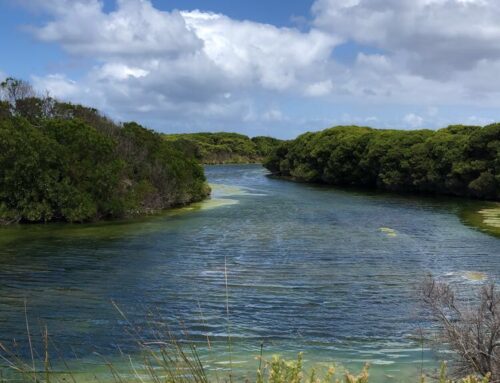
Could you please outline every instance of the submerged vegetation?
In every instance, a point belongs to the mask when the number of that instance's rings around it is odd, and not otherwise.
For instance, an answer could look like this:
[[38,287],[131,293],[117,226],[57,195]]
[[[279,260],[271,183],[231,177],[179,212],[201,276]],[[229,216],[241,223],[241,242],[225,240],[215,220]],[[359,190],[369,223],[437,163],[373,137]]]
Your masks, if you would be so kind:
[[[70,362],[61,357],[60,351],[49,336],[48,331],[46,327],[42,331],[42,341],[39,350],[34,347],[31,337],[28,333],[31,359],[22,359],[15,350],[0,342],[0,383],[14,382],[27,383],[62,383],[66,382],[81,383],[89,381],[119,383],[135,382],[170,383],[229,383],[233,382],[278,383],[370,383],[369,365],[365,364],[360,373],[352,373],[333,364],[319,368],[308,369],[304,366],[302,353],[299,353],[296,360],[286,360],[277,354],[268,360],[261,355],[256,358],[256,371],[251,377],[235,374],[230,367],[226,372],[210,371],[208,366],[201,359],[195,344],[188,341],[178,341],[169,334],[151,341],[144,341],[136,329],[128,329],[136,336],[137,352],[134,356],[121,353],[122,363],[114,362],[101,355],[103,369],[101,373],[91,372],[91,378],[75,369]],[[446,362],[442,364],[438,374],[415,376],[414,383],[424,383],[434,381],[441,383],[489,383],[491,375],[488,373],[484,376],[472,374],[462,378],[452,379],[448,375]],[[390,378],[400,381],[397,375]],[[51,357],[56,354],[56,361]]]
[[[167,325],[153,316],[145,327],[134,325],[121,308],[112,301],[126,332],[134,345],[133,354],[127,353],[117,345],[121,359],[110,359],[97,353],[106,372],[100,377],[96,371],[90,371],[92,381],[119,383],[133,382],[172,383],[248,382],[263,383],[370,383],[370,365],[366,363],[359,374],[353,374],[341,366],[330,364],[319,367],[305,368],[303,354],[299,353],[296,360],[287,360],[278,355],[269,358],[263,357],[263,342],[256,360],[257,367],[251,377],[241,376],[233,371],[231,335],[228,331],[229,366],[221,372],[200,356],[197,346],[200,342],[190,341],[188,332],[183,329],[181,339],[177,338]],[[500,344],[500,296],[494,285],[483,285],[479,291],[478,299],[472,304],[469,296],[458,298],[457,293],[451,285],[436,280],[429,276],[421,285],[421,301],[429,317],[439,323],[438,347],[445,345],[451,350],[452,368],[449,374],[447,362],[442,362],[438,371],[424,373],[423,366],[411,381],[423,383],[432,381],[442,383],[491,383],[499,381],[500,363],[498,348]],[[32,337],[25,300],[25,326],[27,334],[27,346],[24,353],[16,339],[12,345],[0,342],[0,383],[14,382],[31,383],[71,382],[76,383],[89,381],[88,375],[83,374],[69,362],[50,336],[46,325],[41,328],[41,342]],[[397,375],[386,376],[392,381],[409,381],[407,377]],[[212,350],[210,336],[206,333],[208,350]]]
[[277,175],[287,177],[297,181],[321,183],[346,186],[360,186],[398,192],[413,192],[452,195],[491,200],[500,200],[500,124],[493,124],[484,127],[455,125],[437,131],[425,130],[410,131],[388,130],[379,130],[365,127],[349,126],[341,126],[314,133],[306,133],[291,141],[282,143],[269,157],[265,163],[266,168]]
[[[158,347],[153,347],[144,344],[140,345],[141,349],[140,358],[125,357],[128,368],[119,367],[104,358],[103,366],[109,371],[103,376],[94,375],[92,380],[98,382],[124,383],[128,382],[179,383],[243,382],[270,383],[369,383],[368,365],[358,374],[353,374],[348,371],[338,372],[334,366],[328,367],[324,373],[319,373],[314,369],[306,371],[303,365],[301,353],[296,360],[286,360],[276,355],[269,361],[259,356],[257,371],[252,379],[235,376],[230,372],[223,376],[209,372],[201,360],[193,344],[185,345],[174,340],[156,342],[162,344]],[[0,362],[0,383],[5,383],[14,381],[24,383],[37,383],[66,382],[81,383],[86,382],[88,378],[81,379],[79,373],[71,370],[66,363],[62,361],[63,369],[55,369],[49,355],[49,339],[47,345],[42,354],[42,360],[33,362],[20,359],[1,343],[0,348],[5,365],[3,374]],[[480,380],[472,377],[473,380],[463,380],[462,383],[488,383],[488,380]],[[414,381],[424,383],[425,376]],[[446,383],[453,382],[446,379],[439,382]]]
[[58,101],[48,97],[37,97],[29,85],[23,81],[9,78],[2,85],[2,100],[0,104],[0,223],[62,221],[79,222],[141,214],[185,204],[203,199],[209,192],[203,170],[197,160],[163,139],[161,135],[145,128],[134,122],[117,124],[102,115],[95,109]]
[[[333,364],[319,369],[313,368],[305,369],[301,352],[295,360],[287,360],[277,355],[268,360],[261,355],[257,359],[256,371],[252,377],[239,376],[230,370],[223,373],[211,372],[201,359],[194,344],[177,341],[171,338],[161,339],[151,342],[138,341],[138,355],[134,356],[122,354],[124,364],[116,364],[102,356],[104,372],[100,374],[93,372],[91,378],[71,368],[67,360],[53,360],[51,355],[58,355],[59,351],[49,337],[48,330],[44,329],[42,333],[43,343],[41,350],[31,349],[32,360],[26,360],[19,357],[13,350],[0,342],[0,383],[14,382],[27,383],[61,383],[66,382],[81,383],[89,381],[119,383],[135,382],[170,383],[204,383],[219,382],[292,383],[370,383],[369,365],[367,363],[360,373],[352,373]],[[434,382],[443,383],[486,383],[493,382],[489,373],[484,376],[472,374],[462,378],[449,378],[446,362],[442,364],[438,374],[415,376],[413,382],[418,383]],[[397,374],[390,380],[399,381]]]
[[466,206],[461,210],[460,215],[461,220],[466,224],[475,227],[484,232],[499,237],[500,235],[500,205],[496,202],[484,202],[483,206]]
[[258,163],[262,162],[282,141],[274,138],[261,136],[250,138],[242,134],[221,132],[219,133],[203,133],[181,134],[173,134],[164,136],[167,141],[174,142],[178,145],[183,147],[186,152],[196,157],[204,164],[225,164]]

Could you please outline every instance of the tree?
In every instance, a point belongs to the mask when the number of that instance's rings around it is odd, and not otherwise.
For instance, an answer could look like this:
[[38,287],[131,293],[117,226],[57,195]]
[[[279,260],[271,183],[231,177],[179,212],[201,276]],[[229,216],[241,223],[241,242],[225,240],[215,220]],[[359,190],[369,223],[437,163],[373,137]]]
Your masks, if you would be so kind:
[[353,126],[340,126],[313,133],[305,133],[281,146],[277,145],[269,155],[264,164],[274,174],[305,182],[316,182],[335,185],[352,185],[401,192],[410,192],[452,195],[494,200],[499,200],[500,170],[500,124],[493,124],[485,127],[471,126],[452,126],[436,131],[425,130],[413,131],[382,130]]
[[61,221],[80,222],[148,213],[201,200],[209,194],[209,189],[201,166],[192,155],[178,148],[176,144],[165,140],[162,135],[144,128],[137,123],[116,124],[93,108],[56,101],[48,96],[43,98],[33,97],[31,88],[27,82],[10,78],[0,85],[5,101],[0,101],[0,223]]
[[6,101],[0,101],[0,119],[6,119],[10,117],[11,116],[10,107],[9,103]]
[[17,102],[18,101],[27,98],[36,96],[35,92],[31,84],[23,80],[9,77],[0,83],[0,88],[3,100],[8,101],[14,108]]

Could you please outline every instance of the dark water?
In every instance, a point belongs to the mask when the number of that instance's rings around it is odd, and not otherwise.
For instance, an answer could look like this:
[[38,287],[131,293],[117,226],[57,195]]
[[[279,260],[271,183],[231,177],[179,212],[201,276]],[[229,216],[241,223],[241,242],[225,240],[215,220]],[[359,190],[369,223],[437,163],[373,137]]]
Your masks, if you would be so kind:
[[[169,324],[174,331],[182,326],[194,339],[203,340],[208,335],[216,351],[220,367],[227,362],[228,329],[233,342],[233,362],[242,369],[252,369],[262,341],[266,353],[280,352],[291,355],[304,350],[306,359],[317,362],[333,360],[355,366],[370,360],[381,381],[401,370],[413,375],[423,362],[431,367],[436,359],[446,357],[423,350],[416,340],[419,327],[428,328],[430,324],[422,320],[416,304],[415,288],[428,273],[471,288],[478,284],[477,277],[496,281],[500,276],[500,240],[464,225],[457,217],[465,202],[458,199],[443,200],[340,190],[294,183],[268,178],[261,166],[209,166],[206,171],[214,190],[214,200],[160,216],[135,221],[87,225],[42,225],[0,229],[0,341],[25,340],[24,300],[28,301],[28,314],[34,334],[46,324],[62,352],[74,353],[83,358],[91,358],[94,351],[113,356],[119,346],[122,350],[133,352],[129,335],[123,330],[124,324],[111,302],[115,300],[134,324],[141,327],[147,337],[151,320]],[[226,274],[228,288],[229,330],[226,313]]]

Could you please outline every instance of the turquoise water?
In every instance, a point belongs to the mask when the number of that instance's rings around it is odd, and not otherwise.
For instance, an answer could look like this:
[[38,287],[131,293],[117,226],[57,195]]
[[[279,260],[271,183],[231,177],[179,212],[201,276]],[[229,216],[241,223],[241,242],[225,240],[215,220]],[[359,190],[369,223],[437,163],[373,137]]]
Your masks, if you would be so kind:
[[[431,324],[422,319],[415,290],[428,272],[469,289],[479,284],[478,277],[496,282],[500,275],[500,240],[465,225],[458,219],[465,202],[459,199],[437,199],[343,190],[288,182],[267,177],[264,169],[257,165],[206,167],[206,173],[214,191],[212,200],[157,216],[126,222],[112,222],[90,225],[36,225],[0,229],[0,341],[26,343],[24,308],[25,298],[33,334],[39,334],[42,326],[47,325],[52,337],[66,358],[91,361],[95,351],[114,359],[121,352],[134,352],[133,342],[111,301],[116,302],[145,338],[154,336],[151,323],[167,323],[173,332],[185,330],[190,338],[200,342],[200,352],[214,370],[228,368],[228,329],[232,340],[233,367],[242,371],[254,371],[262,342],[265,354],[281,353],[292,357],[301,350],[310,364],[334,361],[356,369],[368,360],[378,381],[385,381],[399,371],[415,376],[423,363],[425,368],[434,368],[436,360],[446,358],[448,354],[435,354],[419,343],[419,329],[429,330]],[[214,351],[209,353],[205,345],[207,336]],[[226,302],[226,275],[229,313],[229,329]]]

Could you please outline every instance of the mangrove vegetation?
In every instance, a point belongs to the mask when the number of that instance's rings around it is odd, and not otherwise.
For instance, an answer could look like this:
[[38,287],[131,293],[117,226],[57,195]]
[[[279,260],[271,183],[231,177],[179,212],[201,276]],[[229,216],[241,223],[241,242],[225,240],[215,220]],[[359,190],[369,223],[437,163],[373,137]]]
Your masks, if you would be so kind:
[[313,133],[308,132],[291,141],[281,143],[266,160],[265,167],[276,175],[299,181],[329,184],[333,185],[365,187],[397,192],[409,192],[439,194],[494,200],[500,200],[500,124],[492,124],[484,127],[456,125],[435,131],[429,130],[404,131],[400,130],[379,130],[366,127],[350,126],[340,126]]
[[102,115],[95,109],[55,100],[49,97],[37,97],[29,84],[21,80],[9,78],[1,84],[2,98],[0,105],[0,223],[61,221],[78,222],[148,213],[200,200],[207,196],[209,192],[202,167],[195,158],[166,140],[159,134],[145,128],[134,122],[118,124]]

